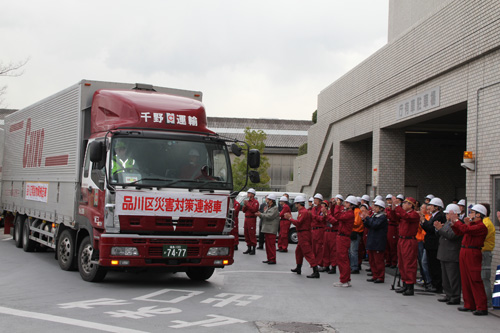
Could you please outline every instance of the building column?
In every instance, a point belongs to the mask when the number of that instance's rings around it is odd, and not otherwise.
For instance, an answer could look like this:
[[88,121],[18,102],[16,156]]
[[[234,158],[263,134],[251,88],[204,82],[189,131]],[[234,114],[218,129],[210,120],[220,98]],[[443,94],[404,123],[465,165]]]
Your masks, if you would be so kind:
[[401,193],[404,194],[405,184],[405,130],[374,129],[373,134],[372,157],[372,183],[373,191],[372,196],[379,194],[384,196],[390,193],[396,195]]

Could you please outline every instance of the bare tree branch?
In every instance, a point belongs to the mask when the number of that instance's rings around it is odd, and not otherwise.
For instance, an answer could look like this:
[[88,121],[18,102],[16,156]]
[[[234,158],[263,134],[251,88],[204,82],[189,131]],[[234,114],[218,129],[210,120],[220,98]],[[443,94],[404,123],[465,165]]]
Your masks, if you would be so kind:
[[19,71],[22,67],[26,65],[30,59],[26,58],[27,59],[17,62],[12,62],[7,64],[3,64],[3,62],[0,62],[0,76],[9,76],[13,77],[20,76],[25,72],[23,71]]

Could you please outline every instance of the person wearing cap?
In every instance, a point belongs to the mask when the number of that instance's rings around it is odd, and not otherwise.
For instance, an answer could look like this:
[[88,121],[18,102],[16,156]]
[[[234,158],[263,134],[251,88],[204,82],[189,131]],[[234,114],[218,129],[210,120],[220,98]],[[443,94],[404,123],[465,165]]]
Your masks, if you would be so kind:
[[360,210],[359,206],[363,200],[361,197],[357,204],[353,209],[354,217],[354,221],[353,228],[350,235],[350,245],[349,252],[350,266],[351,270],[350,274],[360,274],[360,263],[359,252],[360,242],[362,238],[364,230],[363,222],[360,216]]
[[351,287],[351,272],[349,254],[349,249],[351,242],[350,238],[354,223],[354,209],[358,204],[357,198],[351,195],[346,198],[343,202],[339,199],[338,199],[334,208],[334,218],[338,221],[339,225],[336,244],[337,254],[337,263],[339,268],[340,278],[339,282],[334,283],[334,287]]
[[[330,202],[324,200],[321,204],[321,208],[326,224],[325,228],[323,246],[322,267],[321,271],[327,272],[329,274],[335,274],[337,262],[336,261],[336,239],[338,231],[338,222],[333,216],[333,209],[330,209]],[[335,204],[335,198],[332,198],[331,201],[332,205]]]
[[262,262],[268,264],[276,264],[276,234],[277,234],[280,222],[279,210],[276,204],[277,197],[274,193],[270,193],[266,198],[267,209],[263,212],[258,211],[256,214],[261,219],[262,227],[262,232],[265,238],[265,246],[266,250],[267,260]]
[[460,210],[459,219],[462,220],[466,217],[466,203],[465,199],[461,199],[457,204],[460,208]]
[[449,204],[444,211],[447,220],[444,224],[440,221],[436,220],[433,224],[439,236],[439,245],[437,257],[441,264],[442,274],[442,284],[445,295],[445,297],[437,299],[440,302],[445,302],[449,305],[456,305],[460,304],[461,294],[460,268],[459,265],[459,255],[461,247],[462,237],[455,234],[451,228],[451,222],[449,221],[458,219],[458,215],[460,212],[460,208],[455,204]]
[[201,169],[202,167],[200,163],[200,154],[197,149],[194,149],[194,148],[189,150],[188,155],[188,162],[182,169],[180,173],[180,178],[183,179],[194,179],[200,176],[201,176]]
[[495,228],[490,218],[490,205],[487,203],[481,203],[486,209],[486,215],[483,221],[488,230],[488,233],[485,239],[484,245],[481,250],[482,252],[482,265],[481,274],[486,294],[488,307],[492,307],[491,275],[492,257],[492,252],[495,246]]
[[256,192],[252,187],[247,191],[248,199],[243,201],[243,206],[242,210],[245,214],[244,227],[244,232],[245,240],[247,244],[247,250],[243,254],[255,255],[255,248],[257,244],[256,233],[256,214],[259,209],[259,204],[255,197]]
[[311,227],[312,231],[312,244],[314,255],[318,263],[322,263],[323,250],[324,238],[324,232],[326,224],[325,216],[321,209],[321,204],[323,200],[323,196],[319,193],[316,193],[313,198],[314,200],[314,206],[311,211],[312,219]]
[[485,290],[481,276],[481,270],[482,256],[481,249],[484,245],[484,242],[488,232],[488,228],[484,225],[483,220],[487,213],[486,209],[483,205],[477,204],[471,207],[469,216],[465,218],[463,222],[456,218],[450,221],[453,232],[457,235],[463,236],[459,258],[462,290],[464,303],[464,307],[458,307],[458,311],[471,312],[477,316],[487,315],[487,300]]
[[416,237],[420,220],[420,216],[414,209],[417,201],[412,197],[408,197],[403,201],[401,205],[395,206],[391,206],[391,209],[399,219],[399,230],[398,253],[398,265],[403,285],[402,287],[396,289],[396,293],[401,293],[405,296],[414,296],[414,285],[416,282],[418,245]]
[[433,197],[428,204],[432,218],[426,219],[424,215],[420,215],[420,224],[426,233],[424,239],[424,245],[426,252],[429,271],[433,285],[425,287],[427,292],[442,293],[442,285],[441,266],[437,256],[439,244],[439,239],[434,226],[434,222],[438,221],[444,225],[446,222],[446,217],[442,210],[444,209],[443,201],[437,197]]
[[387,218],[385,212],[385,203],[381,200],[377,200],[374,204],[373,210],[374,211],[372,216],[368,210],[363,210],[361,214],[365,227],[368,231],[366,248],[367,248],[370,267],[373,276],[366,281],[377,283],[383,283],[385,279],[385,274],[384,255],[387,239],[387,231],[388,227],[387,222]]
[[428,194],[424,199],[424,203],[429,204],[430,201],[435,198],[435,196],[431,194]]
[[311,196],[308,200],[309,207],[307,208],[310,212],[314,206],[314,198],[312,197]]
[[290,221],[284,217],[286,213],[291,213],[291,209],[289,205],[288,196],[287,198],[285,195],[280,198],[280,204],[281,208],[280,215],[280,224],[278,244],[278,252],[288,252],[288,234],[290,227]]
[[387,218],[388,224],[387,240],[385,258],[386,263],[385,267],[396,268],[398,263],[397,252],[397,246],[399,238],[399,219],[393,212],[391,208],[393,201],[398,201],[398,199],[393,200],[393,196],[389,193],[386,197],[386,206],[385,210]]
[[233,207],[233,218],[234,226],[232,230],[231,231],[231,235],[235,236],[234,237],[234,251],[238,250],[239,240],[239,225],[238,216],[241,209],[241,207],[240,203],[236,200],[234,200]]
[[115,143],[114,148],[115,153],[112,159],[112,175],[114,176],[121,173],[132,170],[137,172],[136,160],[132,158],[125,142],[120,140]]
[[290,220],[296,227],[298,238],[298,242],[295,253],[296,263],[296,268],[291,270],[291,271],[300,275],[301,273],[301,269],[304,257],[313,269],[313,274],[306,276],[309,278],[320,278],[318,267],[319,264],[316,260],[312,248],[311,221],[312,220],[311,215],[307,208],[305,208],[305,198],[299,195],[295,199],[294,203],[296,206],[298,211],[298,215],[297,219],[292,219],[291,213],[285,214],[285,218]]

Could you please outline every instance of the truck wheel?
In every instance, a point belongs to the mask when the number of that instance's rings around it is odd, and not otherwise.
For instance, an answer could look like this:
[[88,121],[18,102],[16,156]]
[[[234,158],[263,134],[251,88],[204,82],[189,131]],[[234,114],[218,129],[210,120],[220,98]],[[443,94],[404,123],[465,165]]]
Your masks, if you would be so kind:
[[75,270],[75,238],[73,233],[69,230],[64,230],[61,234],[58,239],[57,246],[57,257],[59,265],[62,270],[68,271]]
[[88,282],[100,282],[105,278],[107,271],[105,268],[101,267],[97,264],[91,262],[93,250],[89,235],[82,240],[79,248],[78,255],[78,268],[82,279]]
[[213,275],[215,268],[213,267],[189,267],[186,273],[188,277],[192,280],[199,281],[203,281],[208,279]]
[[295,228],[293,228],[289,230],[288,237],[289,239],[289,243],[296,244],[298,243],[298,234]]
[[25,217],[21,215],[18,214],[15,219],[14,228],[14,236],[15,246],[20,249],[23,245],[22,239],[23,231],[23,224]]
[[23,224],[23,231],[22,235],[23,241],[22,239],[23,245],[23,250],[26,252],[33,252],[35,249],[37,243],[29,238],[30,234],[30,231],[29,220],[27,219],[26,218]]

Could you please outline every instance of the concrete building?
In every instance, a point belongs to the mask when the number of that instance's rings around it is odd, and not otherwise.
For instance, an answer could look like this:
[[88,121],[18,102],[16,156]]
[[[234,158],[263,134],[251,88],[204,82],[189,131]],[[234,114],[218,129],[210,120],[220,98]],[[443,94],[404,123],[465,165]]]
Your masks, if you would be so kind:
[[313,121],[297,120],[267,119],[241,118],[207,117],[208,127],[215,132],[223,136],[244,141],[245,137],[244,131],[247,126],[254,130],[261,130],[265,132],[267,136],[265,143],[266,147],[263,154],[268,158],[271,166],[268,170],[270,178],[270,186],[271,190],[280,192],[285,191],[287,183],[293,178],[293,163],[298,154],[298,148],[303,144],[307,142],[307,132]]
[[[404,194],[421,200],[430,193],[441,198],[449,204],[453,198],[466,199],[469,204],[485,202],[493,204],[491,218],[499,226],[495,212],[500,210],[500,8],[498,0],[463,1],[459,0],[389,0],[388,44],[320,92],[318,99],[318,121],[308,132],[308,154],[297,159],[294,168],[301,175],[288,185],[287,190],[328,195],[343,194]],[[497,232],[497,246],[494,254],[493,273],[500,262],[500,236]],[[462,167],[464,151],[471,151],[474,158],[468,169]]]

